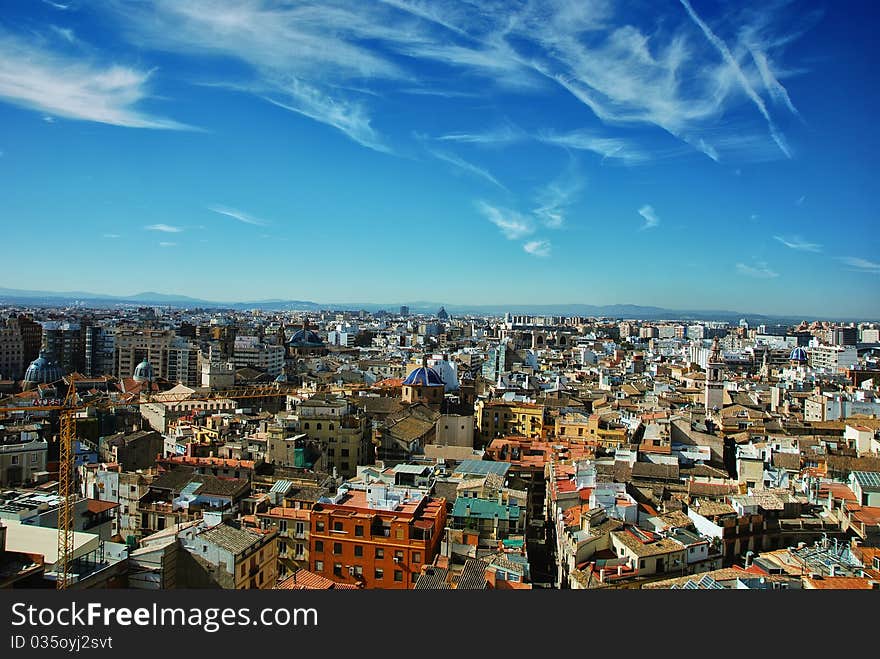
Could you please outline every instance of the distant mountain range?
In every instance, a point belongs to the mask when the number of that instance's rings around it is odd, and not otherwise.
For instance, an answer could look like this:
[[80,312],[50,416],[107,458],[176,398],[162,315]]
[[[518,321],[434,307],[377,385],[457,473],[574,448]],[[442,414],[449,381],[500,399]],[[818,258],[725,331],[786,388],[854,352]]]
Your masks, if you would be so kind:
[[272,299],[238,302],[221,302],[204,300],[187,296],[152,292],[144,292],[126,296],[116,296],[78,291],[58,292],[0,288],[0,303],[7,304],[110,307],[135,305],[242,310],[250,309],[315,311],[326,310],[363,310],[374,312],[383,309],[395,314],[402,305],[408,306],[412,314],[434,314],[443,306],[449,314],[500,315],[506,313],[530,315],[578,316],[654,320],[711,320],[736,322],[745,317],[750,324],[763,323],[798,323],[803,320],[822,320],[855,321],[865,319],[828,317],[816,318],[806,315],[800,317],[768,315],[727,310],[676,310],[659,307],[624,304],[605,305],[567,304],[460,305],[421,301],[382,304],[372,303],[318,303],[313,301]]

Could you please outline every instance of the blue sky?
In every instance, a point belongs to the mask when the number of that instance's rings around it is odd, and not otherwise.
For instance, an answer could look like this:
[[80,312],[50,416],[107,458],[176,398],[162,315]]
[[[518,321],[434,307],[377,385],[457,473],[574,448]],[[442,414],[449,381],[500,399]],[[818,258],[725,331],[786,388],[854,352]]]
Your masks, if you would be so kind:
[[880,317],[880,257],[872,189],[879,162],[872,3],[558,0],[554,2],[439,0],[276,2],[13,0],[0,16],[0,211],[4,233],[4,287],[128,294],[149,290],[227,301],[278,298],[331,302],[558,303],[624,303],[801,315]]

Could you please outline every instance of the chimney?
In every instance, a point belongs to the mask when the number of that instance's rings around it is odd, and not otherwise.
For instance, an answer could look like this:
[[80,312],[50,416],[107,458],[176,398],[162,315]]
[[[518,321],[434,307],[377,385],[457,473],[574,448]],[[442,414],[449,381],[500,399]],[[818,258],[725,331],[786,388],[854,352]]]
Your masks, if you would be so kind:
[[605,572],[605,568],[601,568],[599,574],[599,578],[600,582],[604,582]]

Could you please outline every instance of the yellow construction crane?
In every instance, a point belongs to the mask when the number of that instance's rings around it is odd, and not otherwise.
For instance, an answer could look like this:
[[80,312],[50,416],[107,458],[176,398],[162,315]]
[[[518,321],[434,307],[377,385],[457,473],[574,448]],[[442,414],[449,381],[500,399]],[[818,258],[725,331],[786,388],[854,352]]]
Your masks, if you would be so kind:
[[60,404],[13,406],[0,407],[0,413],[57,411],[60,417],[58,494],[61,501],[58,518],[58,558],[56,564],[56,589],[66,589],[70,579],[70,558],[73,548],[74,526],[75,483],[73,446],[76,435],[76,412],[88,409],[107,409],[154,403],[169,405],[186,402],[208,402],[225,399],[236,400],[277,397],[307,393],[345,393],[368,389],[370,385],[353,385],[345,387],[329,386],[306,392],[300,389],[281,388],[276,384],[241,387],[218,391],[205,395],[195,395],[191,392],[142,394],[137,399],[125,400],[102,399],[78,404],[76,381],[70,377],[66,396]]

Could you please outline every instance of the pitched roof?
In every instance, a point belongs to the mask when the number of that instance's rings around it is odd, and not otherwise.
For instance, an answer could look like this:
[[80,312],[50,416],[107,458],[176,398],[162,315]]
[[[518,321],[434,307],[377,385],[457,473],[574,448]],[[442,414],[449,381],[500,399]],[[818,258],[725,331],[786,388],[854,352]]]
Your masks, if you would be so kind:
[[201,533],[196,537],[210,542],[236,555],[240,554],[253,545],[259,543],[263,536],[247,530],[235,528],[224,523],[221,523]]

